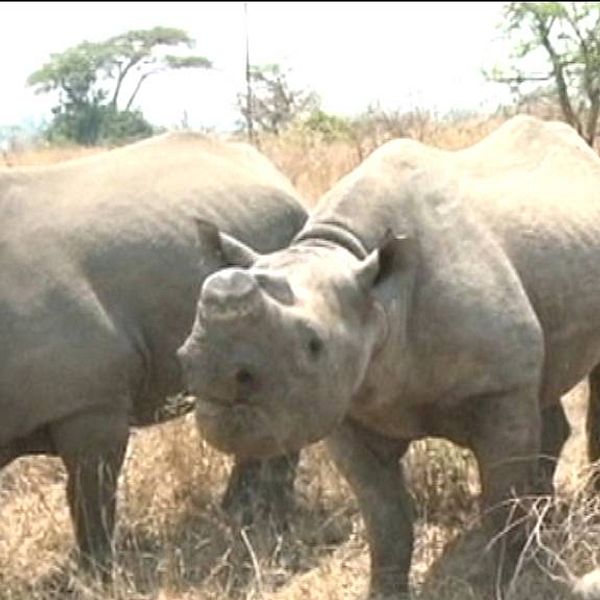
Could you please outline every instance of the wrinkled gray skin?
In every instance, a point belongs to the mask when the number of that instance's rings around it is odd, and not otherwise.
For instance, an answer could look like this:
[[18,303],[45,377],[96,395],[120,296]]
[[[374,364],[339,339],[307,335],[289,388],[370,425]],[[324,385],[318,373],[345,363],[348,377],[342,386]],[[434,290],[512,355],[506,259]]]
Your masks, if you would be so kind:
[[[210,219],[222,229],[267,252],[286,245],[306,220],[306,214],[288,180],[264,157],[249,146],[208,141],[197,134],[168,134],[96,156],[48,167],[0,170],[0,335],[4,350],[0,370],[0,466],[24,454],[43,453],[61,456],[68,472],[67,492],[78,544],[86,565],[109,569],[115,513],[115,489],[131,427],[151,424],[174,416],[165,410],[165,399],[182,390],[181,370],[175,352],[191,328],[201,283],[210,273],[229,264],[211,242],[198,235],[196,219]],[[236,465],[228,496],[248,487],[263,468],[258,462]]]
[[[441,151],[410,140],[395,140],[381,147],[323,197],[290,247],[267,255],[247,253],[240,266],[222,270],[204,281],[193,330],[179,353],[190,390],[202,398],[195,409],[198,425],[212,445],[248,457],[265,457],[328,437],[330,451],[358,497],[370,540],[372,596],[406,593],[413,538],[410,503],[398,462],[412,440],[435,435],[474,450],[482,481],[482,501],[490,533],[503,529],[508,517],[507,509],[496,506],[513,494],[549,492],[555,463],[569,430],[558,398],[591,373],[593,396],[598,394],[597,366],[600,362],[600,160],[570,127],[519,115],[479,143],[462,151]],[[523,528],[515,528],[498,546],[498,575],[506,582],[523,541]],[[227,252],[235,247],[228,236],[221,235],[216,244]],[[597,441],[591,439],[591,459],[598,458]],[[597,419],[591,413],[590,432],[597,435]]]

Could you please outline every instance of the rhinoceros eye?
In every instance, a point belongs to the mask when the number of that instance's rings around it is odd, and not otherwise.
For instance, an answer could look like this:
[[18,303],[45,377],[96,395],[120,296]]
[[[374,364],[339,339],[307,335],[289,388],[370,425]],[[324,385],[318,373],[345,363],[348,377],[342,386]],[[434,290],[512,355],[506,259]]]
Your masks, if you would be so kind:
[[298,322],[300,341],[302,347],[309,359],[316,360],[323,353],[325,346],[322,335],[317,332],[313,326],[306,321],[302,320]]
[[319,338],[315,337],[309,340],[309,349],[310,353],[314,356],[319,355],[322,350],[323,344],[322,342]]

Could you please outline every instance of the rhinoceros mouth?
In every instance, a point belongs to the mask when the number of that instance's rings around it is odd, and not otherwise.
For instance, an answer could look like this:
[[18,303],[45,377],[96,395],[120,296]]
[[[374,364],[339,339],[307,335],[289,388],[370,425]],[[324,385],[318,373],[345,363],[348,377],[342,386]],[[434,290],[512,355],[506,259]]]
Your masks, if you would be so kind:
[[220,400],[214,398],[200,397],[195,397],[195,409],[197,414],[203,417],[218,417],[224,410],[232,407],[232,403],[226,403]]
[[267,417],[261,407],[251,404],[242,404],[231,402],[225,404],[222,400],[209,397],[196,398],[195,405],[196,422],[201,433],[209,443],[220,451],[250,458],[257,458],[269,456],[281,453],[281,446],[275,434],[271,429],[273,423]]
[[243,408],[249,405],[248,399],[239,397],[234,399],[227,399],[213,396],[199,395],[192,395],[188,397],[192,399],[195,409],[199,414],[209,416],[218,416],[224,411],[229,411]]

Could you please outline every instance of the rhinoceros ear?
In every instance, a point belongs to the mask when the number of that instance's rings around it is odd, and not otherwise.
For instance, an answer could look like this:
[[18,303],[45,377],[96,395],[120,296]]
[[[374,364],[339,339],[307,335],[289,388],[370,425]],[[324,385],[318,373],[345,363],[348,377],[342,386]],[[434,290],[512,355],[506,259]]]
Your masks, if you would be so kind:
[[356,273],[356,277],[360,285],[369,290],[382,282],[394,273],[407,271],[416,264],[417,253],[415,240],[405,236],[396,236],[388,229],[379,247],[371,252],[362,262]]
[[195,218],[198,236],[200,243],[204,246],[208,246],[210,250],[220,255],[224,263],[229,266],[237,266],[247,268],[254,264],[260,255],[240,241],[233,237],[221,231],[212,223],[203,219]]

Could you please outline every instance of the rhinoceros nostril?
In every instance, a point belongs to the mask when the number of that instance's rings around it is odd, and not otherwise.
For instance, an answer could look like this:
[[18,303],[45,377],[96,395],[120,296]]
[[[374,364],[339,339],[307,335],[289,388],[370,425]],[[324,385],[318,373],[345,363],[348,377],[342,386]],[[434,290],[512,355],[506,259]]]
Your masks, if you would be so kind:
[[236,371],[235,375],[235,379],[240,385],[247,386],[251,385],[255,382],[255,378],[253,374],[249,369],[245,368],[241,368]]

